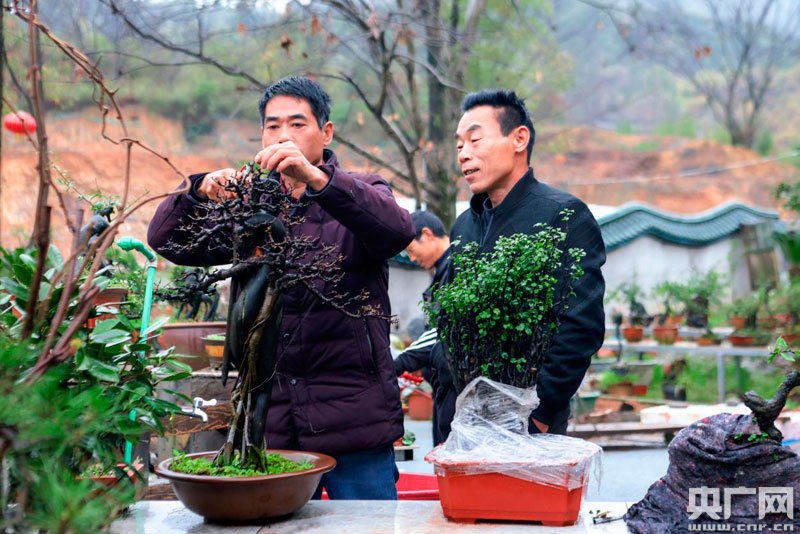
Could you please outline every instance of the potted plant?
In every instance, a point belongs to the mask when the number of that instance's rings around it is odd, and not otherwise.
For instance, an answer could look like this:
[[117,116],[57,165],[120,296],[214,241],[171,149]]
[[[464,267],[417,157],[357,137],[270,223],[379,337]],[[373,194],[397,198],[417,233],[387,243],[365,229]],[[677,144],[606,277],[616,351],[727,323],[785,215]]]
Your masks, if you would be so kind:
[[[452,282],[437,289],[434,296],[435,306],[426,306],[445,347],[455,386],[460,393],[452,432],[446,441],[428,454],[425,459],[435,464],[444,514],[454,520],[497,519],[537,520],[549,525],[572,524],[576,519],[588,464],[595,455],[594,445],[578,439],[548,435],[530,436],[527,431],[530,412],[538,401],[534,390],[543,358],[547,352],[576,279],[583,274],[578,262],[584,253],[578,249],[563,250],[567,233],[562,229],[537,224],[538,233],[532,235],[516,234],[499,238],[492,252],[478,254],[477,242],[466,244],[453,254],[455,273]],[[542,445],[553,440],[564,440],[557,454],[542,455]],[[564,212],[560,223],[567,223],[571,212]]]
[[784,288],[777,294],[776,311],[788,317],[788,321],[782,330],[781,336],[788,345],[793,346],[800,343],[800,280],[794,279]]
[[704,274],[694,274],[690,277],[682,291],[684,304],[687,316],[687,324],[692,327],[707,329],[709,328],[708,316],[712,307],[718,305],[725,290],[724,279],[717,271],[713,269]]
[[406,385],[401,392],[401,402],[407,406],[407,413],[410,419],[415,420],[430,420],[433,415],[433,406],[432,389],[430,385],[421,378],[410,377],[404,380]]
[[211,358],[218,359],[222,359],[224,351],[225,339],[225,334],[212,334],[203,338],[206,354]]
[[[10,482],[3,502],[18,502],[20,513],[4,510],[4,519],[22,531],[99,530],[146,488],[144,465],[122,459],[126,442],[135,442],[145,432],[161,433],[160,419],[181,410],[156,396],[158,384],[187,377],[190,371],[172,358],[169,351],[154,351],[153,338],[160,325],[156,324],[135,337],[132,322],[123,315],[99,321],[90,329],[86,320],[91,311],[94,295],[100,291],[84,273],[78,273],[77,282],[66,286],[64,281],[75,269],[54,247],[50,247],[41,279],[51,296],[41,293],[37,306],[39,318],[33,320],[29,337],[24,338],[25,310],[18,316],[12,310],[26,302],[35,272],[37,252],[32,249],[0,250],[0,374],[0,424],[13,439],[4,442],[0,456],[15,468],[6,472]],[[53,508],[64,512],[52,515]]]
[[706,346],[717,345],[721,343],[721,338],[709,329],[705,332],[696,340],[699,346]]
[[728,341],[735,346],[752,346],[756,344],[758,340],[763,340],[763,334],[761,331],[754,329],[739,329],[741,330],[736,330],[728,336]]
[[207,351],[208,344],[203,340],[209,336],[225,332],[226,322],[218,320],[219,293],[214,284],[205,284],[210,273],[207,268],[197,267],[191,268],[175,265],[170,273],[170,286],[164,290],[159,289],[156,293],[160,299],[172,304],[175,313],[170,322],[164,326],[158,341],[164,347],[174,347],[176,354],[190,356],[183,360],[195,370],[207,367],[210,363],[210,355]]
[[728,312],[730,324],[735,329],[756,328],[756,319],[758,311],[761,305],[761,301],[758,293],[751,293],[751,294],[734,300],[728,307]]
[[638,376],[623,369],[612,369],[599,374],[597,388],[610,395],[623,396],[632,396],[634,388],[634,383],[638,380]]
[[628,342],[637,342],[643,340],[643,327],[647,326],[651,323],[653,318],[647,314],[646,310],[641,302],[644,294],[640,287],[636,282],[635,273],[630,281],[623,283],[608,295],[607,300],[622,300],[628,309],[628,324],[622,328],[623,335]]
[[[231,265],[196,276],[181,276],[178,286],[162,290],[162,297],[174,301],[185,301],[208,291],[216,283],[235,277],[240,289],[228,307],[222,366],[222,383],[226,384],[230,369],[238,370],[231,397],[232,411],[227,438],[220,450],[175,457],[163,461],[156,468],[157,475],[170,480],[177,496],[192,511],[212,520],[252,520],[286,515],[304,505],[313,494],[323,474],[336,466],[332,457],[317,453],[268,449],[263,437],[277,364],[284,291],[304,286],[325,304],[352,318],[391,320],[369,303],[368,293],[353,295],[319,288],[336,288],[343,276],[339,249],[332,244],[317,248],[312,256],[308,254],[309,248],[316,245],[316,238],[289,231],[302,222],[302,213],[295,209],[296,202],[279,181],[253,164],[248,164],[244,171],[244,179],[227,185],[233,197],[218,203],[210,200],[198,204],[199,218],[206,222],[201,245],[229,247],[233,254]],[[171,242],[166,245],[179,256],[198,243]],[[276,471],[283,464],[291,468]]]
[[653,291],[654,296],[661,298],[663,303],[663,309],[662,313],[656,316],[656,325],[653,329],[653,336],[659,343],[669,345],[673,344],[677,340],[678,334],[678,327],[675,320],[674,307],[675,303],[680,302],[682,298],[682,286],[676,282],[665,281],[655,287]]

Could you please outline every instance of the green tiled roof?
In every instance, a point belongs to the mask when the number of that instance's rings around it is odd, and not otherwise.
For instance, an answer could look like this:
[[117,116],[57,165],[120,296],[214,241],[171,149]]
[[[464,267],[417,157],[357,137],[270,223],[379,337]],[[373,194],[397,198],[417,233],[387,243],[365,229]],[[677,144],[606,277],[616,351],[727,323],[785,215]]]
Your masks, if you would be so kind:
[[607,252],[617,248],[641,236],[650,235],[671,243],[690,246],[699,246],[706,245],[725,238],[737,232],[741,225],[771,222],[777,231],[783,228],[777,212],[750,207],[736,202],[730,202],[698,215],[677,215],[661,211],[651,206],[637,203],[627,203],[614,212],[598,219]]

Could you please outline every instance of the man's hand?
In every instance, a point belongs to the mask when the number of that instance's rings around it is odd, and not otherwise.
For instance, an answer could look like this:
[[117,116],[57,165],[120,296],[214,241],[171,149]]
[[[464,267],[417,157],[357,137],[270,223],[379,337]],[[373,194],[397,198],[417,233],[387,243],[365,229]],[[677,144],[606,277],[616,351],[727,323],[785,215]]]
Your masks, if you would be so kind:
[[230,182],[238,179],[236,170],[232,168],[227,168],[211,172],[206,175],[196,189],[198,196],[218,202],[229,199],[235,198],[235,193],[225,189],[226,185]]
[[541,433],[545,433],[549,430],[549,426],[543,423],[532,417],[532,422]]
[[327,174],[317,167],[311,164],[293,141],[285,141],[262,149],[254,158],[255,162],[259,164],[262,169],[270,169],[297,182],[307,184],[312,190],[319,191],[327,185],[329,178]]

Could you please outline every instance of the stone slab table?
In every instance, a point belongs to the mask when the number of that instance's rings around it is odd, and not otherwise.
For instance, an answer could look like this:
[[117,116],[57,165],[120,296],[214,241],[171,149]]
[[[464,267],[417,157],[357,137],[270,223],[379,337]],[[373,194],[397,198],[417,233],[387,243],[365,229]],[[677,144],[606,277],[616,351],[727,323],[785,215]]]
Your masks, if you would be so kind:
[[142,501],[133,506],[127,516],[114,522],[110,532],[117,534],[217,534],[293,534],[297,533],[342,534],[372,533],[381,534],[498,533],[622,534],[629,532],[622,520],[593,524],[590,511],[602,510],[616,516],[623,514],[631,503],[615,502],[584,502],[578,522],[570,527],[545,527],[535,523],[515,522],[480,522],[469,524],[448,521],[444,516],[439,501],[312,501],[284,520],[246,525],[223,525],[205,522],[203,518],[187,510],[179,501]]

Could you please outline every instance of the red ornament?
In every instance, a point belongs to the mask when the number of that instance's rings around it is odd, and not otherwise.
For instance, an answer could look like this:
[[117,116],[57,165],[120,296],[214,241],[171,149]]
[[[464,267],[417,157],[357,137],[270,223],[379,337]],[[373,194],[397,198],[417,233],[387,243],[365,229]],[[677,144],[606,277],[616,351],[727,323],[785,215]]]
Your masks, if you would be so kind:
[[31,134],[35,132],[37,127],[35,118],[27,112],[20,111],[6,114],[3,118],[3,127],[12,132],[18,134],[24,134],[26,131]]

